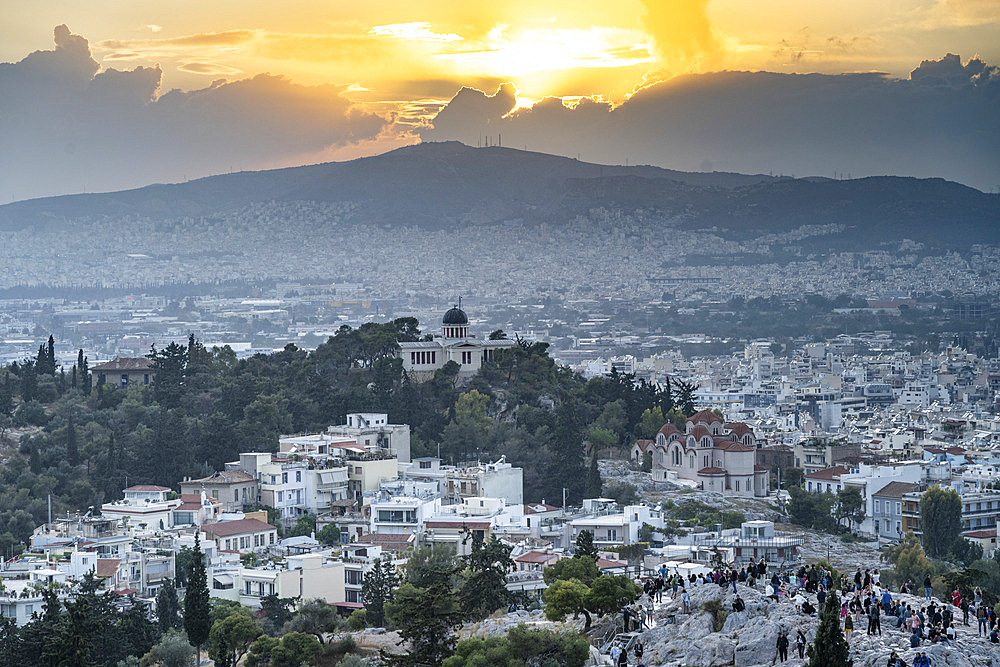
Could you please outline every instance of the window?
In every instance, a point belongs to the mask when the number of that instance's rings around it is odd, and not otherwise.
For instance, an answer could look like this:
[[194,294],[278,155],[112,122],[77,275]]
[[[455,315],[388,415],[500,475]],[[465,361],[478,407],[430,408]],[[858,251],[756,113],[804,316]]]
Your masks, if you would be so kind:
[[245,584],[245,594],[247,595],[251,595],[251,585],[252,585],[250,581],[246,581]]
[[422,469],[429,469],[432,467],[430,461],[420,461],[418,466]]
[[239,489],[234,489],[234,499],[233,497],[234,502],[238,502],[239,500]]
[[301,471],[296,470],[296,482],[301,482]]
[[879,500],[875,500],[874,503],[874,509],[875,513],[880,513],[881,511],[881,503]]
[[143,384],[145,385],[149,385],[150,381],[150,376],[148,373],[143,375]]
[[740,481],[738,480],[736,480],[735,485],[735,491],[739,492],[740,490]]
[[270,532],[269,544],[273,545],[275,542],[275,534],[273,531],[271,534]]
[[895,511],[897,514],[901,513],[901,504],[900,502],[896,502],[895,505]]
[[283,501],[283,492],[281,491],[279,491],[277,496],[278,498],[278,503],[284,502]]
[[288,483],[288,473],[283,471],[282,476],[282,481],[283,485]]

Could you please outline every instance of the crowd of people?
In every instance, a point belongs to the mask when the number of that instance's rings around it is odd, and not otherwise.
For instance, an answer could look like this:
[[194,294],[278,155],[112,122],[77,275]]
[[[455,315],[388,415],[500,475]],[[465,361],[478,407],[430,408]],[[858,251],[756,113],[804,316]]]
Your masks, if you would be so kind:
[[[1000,644],[1000,622],[994,609],[984,601],[982,591],[977,586],[970,596],[963,597],[958,590],[952,592],[950,603],[936,601],[932,594],[930,574],[924,580],[924,605],[903,602],[899,594],[912,594],[916,587],[909,581],[903,583],[896,594],[882,584],[880,571],[876,568],[863,570],[859,567],[853,577],[840,576],[839,589],[841,603],[839,614],[848,643],[855,629],[865,620],[868,636],[882,635],[883,615],[887,626],[909,634],[911,648],[918,648],[923,644],[952,643],[958,635],[957,625],[970,626],[970,618],[976,621],[978,635],[995,644]],[[685,576],[662,565],[653,575],[637,581],[643,589],[636,602],[622,609],[624,632],[639,632],[653,626],[654,603],[662,603],[664,594],[680,602],[681,613],[691,614],[690,588],[712,585],[733,591],[732,613],[745,613],[747,608],[738,586],[753,588],[763,587],[766,594],[777,602],[788,601],[804,615],[815,616],[823,611],[831,593],[837,585],[832,572],[820,564],[804,565],[795,570],[770,571],[766,561],[762,558],[742,564],[717,564],[711,572]],[[777,636],[775,661],[784,663],[793,642],[782,628]],[[629,664],[629,651],[625,644],[616,644],[612,649],[613,664],[623,667]],[[795,634],[794,645],[800,658],[804,658],[808,640],[800,628]],[[630,649],[638,667],[644,667],[642,660],[643,648],[640,640]],[[923,652],[917,652],[913,667],[931,667],[931,659]],[[894,652],[886,667],[909,667]]]

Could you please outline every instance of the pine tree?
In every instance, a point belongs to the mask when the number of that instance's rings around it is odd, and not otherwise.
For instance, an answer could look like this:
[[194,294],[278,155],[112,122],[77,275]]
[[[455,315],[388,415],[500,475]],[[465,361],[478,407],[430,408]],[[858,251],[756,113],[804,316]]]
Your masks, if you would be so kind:
[[576,539],[576,548],[575,557],[586,556],[591,557],[596,561],[598,558],[598,553],[593,541],[593,532],[589,530],[582,530],[578,535]]
[[839,616],[840,604],[836,591],[831,591],[827,598],[824,609],[820,616],[820,624],[813,644],[808,647],[807,652],[809,660],[808,667],[853,667],[848,644],[841,629]]
[[200,548],[200,538],[197,532],[195,538],[194,554],[187,580],[187,588],[184,600],[183,625],[190,644],[195,647],[198,660],[196,664],[200,664],[200,648],[208,640],[211,627],[209,592],[207,585],[207,576],[203,553]]
[[392,601],[394,589],[398,586],[399,582],[395,567],[386,555],[382,559],[376,560],[370,572],[364,577],[361,594],[366,613],[366,622],[375,627],[382,627],[385,623],[384,604]]

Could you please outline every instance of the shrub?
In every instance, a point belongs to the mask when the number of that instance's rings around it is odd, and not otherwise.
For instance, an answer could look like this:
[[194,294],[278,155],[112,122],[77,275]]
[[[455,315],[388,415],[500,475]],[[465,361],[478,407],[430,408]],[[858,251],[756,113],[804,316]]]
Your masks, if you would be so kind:
[[366,616],[366,611],[363,609],[356,609],[351,614],[347,620],[347,624],[350,629],[355,631],[359,631],[367,627]]

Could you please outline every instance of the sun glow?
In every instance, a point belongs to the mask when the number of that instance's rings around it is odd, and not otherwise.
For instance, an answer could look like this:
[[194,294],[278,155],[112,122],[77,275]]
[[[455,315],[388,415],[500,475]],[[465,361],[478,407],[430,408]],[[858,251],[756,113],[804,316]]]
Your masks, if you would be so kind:
[[435,58],[449,61],[463,69],[500,77],[521,75],[540,72],[589,68],[615,68],[651,62],[654,57],[646,36],[637,31],[600,27],[584,29],[532,28],[513,30],[508,25],[499,24],[490,31],[480,48],[435,54]]

